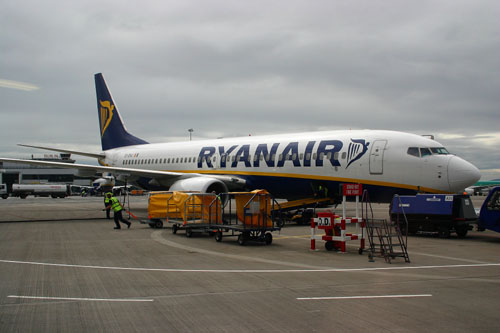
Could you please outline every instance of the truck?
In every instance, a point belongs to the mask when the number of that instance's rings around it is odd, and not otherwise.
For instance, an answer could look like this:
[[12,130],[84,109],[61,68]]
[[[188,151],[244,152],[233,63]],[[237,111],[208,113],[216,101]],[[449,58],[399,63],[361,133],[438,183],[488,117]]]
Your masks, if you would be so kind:
[[493,231],[500,232],[500,187],[494,187],[490,192],[481,207],[477,223],[478,230],[481,231],[488,229]]
[[477,215],[469,195],[465,194],[419,194],[415,195],[401,196],[395,195],[390,205],[390,213],[391,221],[399,221],[399,225],[406,227],[407,220],[407,234],[428,233],[438,234],[440,237],[449,238],[451,233],[456,233],[459,238],[464,238],[473,227],[477,220]]
[[7,199],[9,195],[8,193],[7,186],[6,184],[0,184],[0,195],[3,199]]
[[13,184],[12,189],[11,196],[15,197],[19,197],[24,200],[28,195],[41,196],[56,198],[64,198],[70,194],[70,189],[68,185],[62,184]]

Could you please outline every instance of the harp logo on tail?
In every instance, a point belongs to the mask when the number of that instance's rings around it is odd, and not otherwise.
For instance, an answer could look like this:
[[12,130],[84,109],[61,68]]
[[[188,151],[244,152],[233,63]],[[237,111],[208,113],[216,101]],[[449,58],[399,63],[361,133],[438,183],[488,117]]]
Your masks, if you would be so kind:
[[354,162],[359,159],[367,152],[369,144],[369,142],[365,142],[365,140],[363,139],[351,139],[351,143],[349,143],[347,158],[348,165],[347,163],[346,169]]
[[100,106],[100,116],[101,136],[105,135],[104,134],[104,133],[109,125],[113,116],[114,105],[109,101],[103,101],[99,100]]

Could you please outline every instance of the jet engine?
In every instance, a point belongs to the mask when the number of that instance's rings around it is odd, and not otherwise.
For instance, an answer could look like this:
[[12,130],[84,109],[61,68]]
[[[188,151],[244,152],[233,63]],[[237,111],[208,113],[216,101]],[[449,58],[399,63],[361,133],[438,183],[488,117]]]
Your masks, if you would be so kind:
[[220,180],[209,177],[193,177],[179,180],[175,182],[170,186],[169,191],[181,191],[205,193],[210,193],[215,192],[216,194],[229,192],[227,186]]

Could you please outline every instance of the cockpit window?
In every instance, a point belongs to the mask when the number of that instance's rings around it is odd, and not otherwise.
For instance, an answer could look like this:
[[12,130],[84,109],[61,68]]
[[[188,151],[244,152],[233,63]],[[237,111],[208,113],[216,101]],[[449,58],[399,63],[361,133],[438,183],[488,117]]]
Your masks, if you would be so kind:
[[433,147],[435,148],[430,148],[433,154],[448,155],[449,153],[446,148],[442,147]]
[[407,154],[412,156],[419,157],[420,157],[419,148],[415,147],[409,147],[407,151]]
[[420,152],[422,157],[430,155],[432,155],[432,154],[429,148],[420,148]]

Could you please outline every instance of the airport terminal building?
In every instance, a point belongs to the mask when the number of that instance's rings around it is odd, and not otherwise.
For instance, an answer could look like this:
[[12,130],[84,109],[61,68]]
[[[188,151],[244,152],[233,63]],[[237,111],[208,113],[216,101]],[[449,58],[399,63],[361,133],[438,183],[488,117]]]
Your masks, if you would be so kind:
[[[92,182],[92,178],[79,176],[77,169],[53,168],[39,166],[35,166],[17,163],[4,162],[0,162],[0,183],[5,183],[10,191],[13,184],[64,184],[86,186],[91,186]],[[49,154],[31,155],[31,160],[38,160],[56,162],[73,163],[76,161],[71,158],[71,154],[62,153],[60,154]]]

